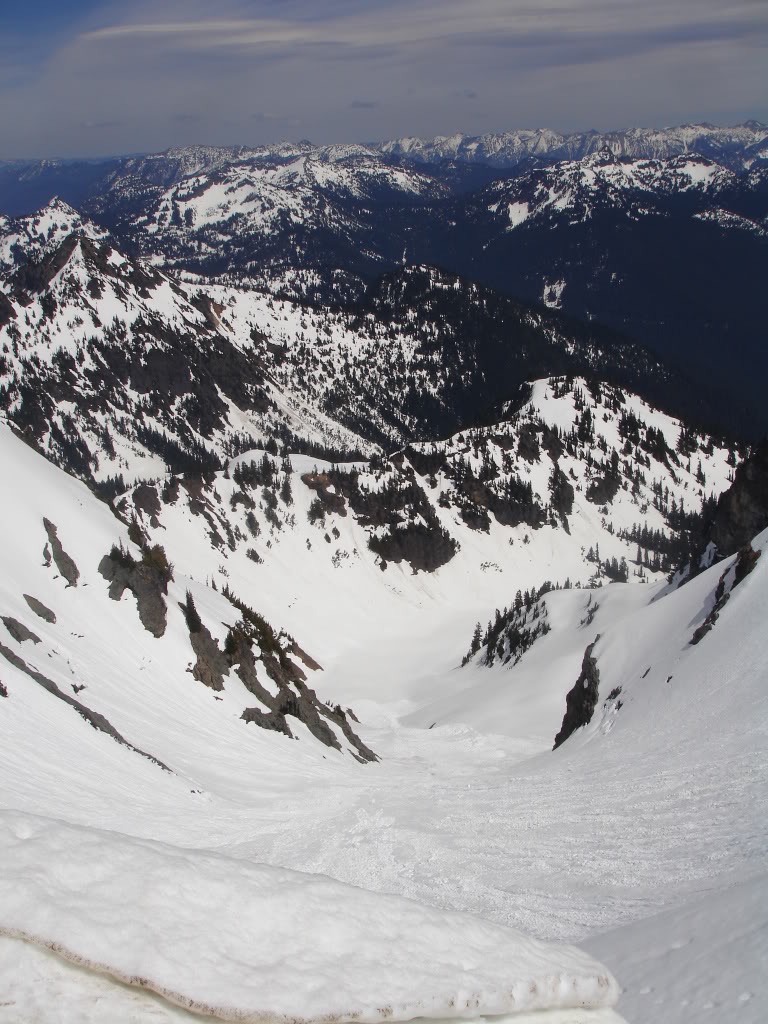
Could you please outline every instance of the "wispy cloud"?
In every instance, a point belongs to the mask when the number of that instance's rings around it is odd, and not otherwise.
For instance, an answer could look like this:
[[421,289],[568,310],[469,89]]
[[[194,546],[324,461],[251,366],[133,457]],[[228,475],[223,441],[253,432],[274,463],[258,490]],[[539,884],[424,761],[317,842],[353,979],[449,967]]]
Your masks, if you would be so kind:
[[452,41],[463,46],[493,42],[497,45],[536,46],[598,36],[609,40],[638,32],[648,41],[685,41],[704,37],[725,39],[745,36],[766,24],[764,8],[758,3],[715,3],[710,0],[684,0],[679,3],[650,0],[641,4],[610,0],[583,0],[537,5],[506,0],[416,0],[393,16],[387,6],[380,5],[308,21],[260,17],[122,21],[82,33],[81,41],[96,44],[121,40],[158,40],[175,50],[230,48],[238,50],[273,46],[287,48],[333,45],[341,47],[395,46],[441,46]]
[[[89,16],[52,40],[29,36],[10,49],[0,44],[0,107],[6,151],[24,152],[92,150],[97,132],[83,123],[104,124],[103,146],[135,151],[206,139],[212,142],[257,142],[292,134],[324,140],[441,133],[547,123],[559,128],[669,122],[680,119],[768,116],[768,4],[759,0],[528,0],[234,0],[206,0],[100,0],[92,0]],[[457,110],[473,122],[456,125]],[[253,113],[254,101],[270,113]]]

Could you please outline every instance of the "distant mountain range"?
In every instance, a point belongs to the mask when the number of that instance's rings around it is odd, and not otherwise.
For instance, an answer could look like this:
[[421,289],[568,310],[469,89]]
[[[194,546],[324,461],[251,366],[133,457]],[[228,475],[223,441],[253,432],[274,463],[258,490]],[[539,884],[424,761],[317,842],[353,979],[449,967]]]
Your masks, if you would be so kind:
[[450,160],[489,165],[501,169],[511,168],[525,162],[548,160],[578,160],[606,149],[617,157],[635,159],[664,159],[694,152],[734,167],[747,168],[768,159],[768,126],[753,120],[731,127],[719,127],[705,123],[657,129],[635,128],[607,132],[591,131],[563,134],[547,129],[509,131],[472,136],[459,133],[451,136],[438,136],[430,140],[408,137],[378,144],[382,152],[428,163]]
[[227,456],[277,436],[295,449],[326,454],[369,451],[377,443],[390,448],[443,434],[494,416],[531,377],[552,371],[594,373],[674,403],[681,379],[641,346],[607,329],[568,320],[557,311],[530,307],[432,268],[402,268],[377,282],[354,309],[310,307],[261,292],[214,284],[181,284],[157,267],[124,255],[109,236],[57,199],[37,215],[0,223],[0,318],[2,403],[17,426],[27,431],[54,461],[86,479],[104,482],[110,477],[153,474],[168,464],[176,469],[218,467]]
[[703,123],[657,129],[637,128],[605,132],[591,131],[564,134],[548,129],[525,129],[472,136],[460,133],[428,139],[408,137],[364,145],[316,146],[306,140],[259,146],[196,146],[169,148],[164,153],[86,161],[57,159],[0,161],[0,211],[10,214],[30,213],[56,193],[76,205],[107,188],[121,176],[157,186],[168,186],[191,175],[213,171],[228,165],[253,161],[291,161],[299,157],[319,154],[326,162],[377,154],[423,164],[453,163],[508,171],[520,165],[578,159],[607,149],[617,157],[635,159],[664,159],[693,153],[707,157],[733,169],[744,170],[768,161],[768,126],[753,120],[729,128]]
[[[610,328],[655,353],[671,377],[690,381],[678,391],[678,412],[705,419],[712,427],[754,436],[768,429],[762,384],[768,365],[762,294],[768,274],[768,128],[754,121],[731,128],[695,125],[666,129],[568,135],[542,131],[390,142],[374,146],[313,146],[309,141],[258,147],[192,147],[98,163],[56,162],[0,165],[0,261],[15,244],[27,262],[35,256],[34,215],[13,216],[32,199],[49,201],[54,190],[87,218],[92,236],[108,237],[126,258],[137,258],[196,287],[242,287],[356,318],[382,293],[382,278],[411,269],[412,323],[444,304],[444,288],[436,305],[412,285],[425,279],[417,268],[433,267],[428,293],[442,274],[462,280],[456,287],[467,297],[474,283],[500,294],[480,304],[494,309],[495,330],[503,330],[505,298],[558,311],[575,320]],[[542,360],[536,372],[556,369]],[[652,385],[651,398],[666,400]]]

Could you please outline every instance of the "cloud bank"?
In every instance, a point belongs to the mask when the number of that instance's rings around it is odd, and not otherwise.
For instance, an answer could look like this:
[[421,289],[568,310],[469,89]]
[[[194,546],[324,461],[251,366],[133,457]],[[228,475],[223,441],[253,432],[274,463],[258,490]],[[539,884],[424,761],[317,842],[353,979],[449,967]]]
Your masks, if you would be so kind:
[[154,150],[187,143],[260,143],[283,137],[331,141],[361,141],[410,134],[432,135],[546,125],[565,130],[619,127],[706,119],[725,124],[748,117],[768,118],[768,6],[761,0],[548,0],[342,0],[222,0],[214,6],[201,0],[141,0],[131,5],[78,0],[66,25],[46,34],[45,23],[15,27],[0,45],[0,157],[91,155]]

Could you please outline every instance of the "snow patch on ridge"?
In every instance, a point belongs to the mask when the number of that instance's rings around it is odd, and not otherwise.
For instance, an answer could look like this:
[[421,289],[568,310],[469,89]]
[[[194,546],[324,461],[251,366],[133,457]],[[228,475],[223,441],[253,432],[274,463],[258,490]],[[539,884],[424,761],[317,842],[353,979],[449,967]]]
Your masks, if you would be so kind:
[[509,231],[513,229],[527,220],[530,212],[528,202],[515,202],[508,205],[508,215],[510,223]]
[[559,309],[562,308],[562,295],[567,283],[564,279],[551,282],[545,280],[543,294],[543,302],[546,307]]

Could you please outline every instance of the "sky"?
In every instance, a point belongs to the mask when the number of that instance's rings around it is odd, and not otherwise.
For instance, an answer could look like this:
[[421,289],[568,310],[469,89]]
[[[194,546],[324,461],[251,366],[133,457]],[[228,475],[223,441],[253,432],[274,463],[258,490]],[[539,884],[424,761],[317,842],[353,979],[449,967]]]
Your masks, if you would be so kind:
[[365,142],[410,135],[471,134],[527,127],[550,127],[561,131],[667,125],[695,121],[732,124],[751,118],[768,121],[768,2],[764,0],[130,0],[29,0],[25,3],[0,3],[0,159],[91,156],[157,151],[186,144],[254,144],[307,138],[315,142]]

